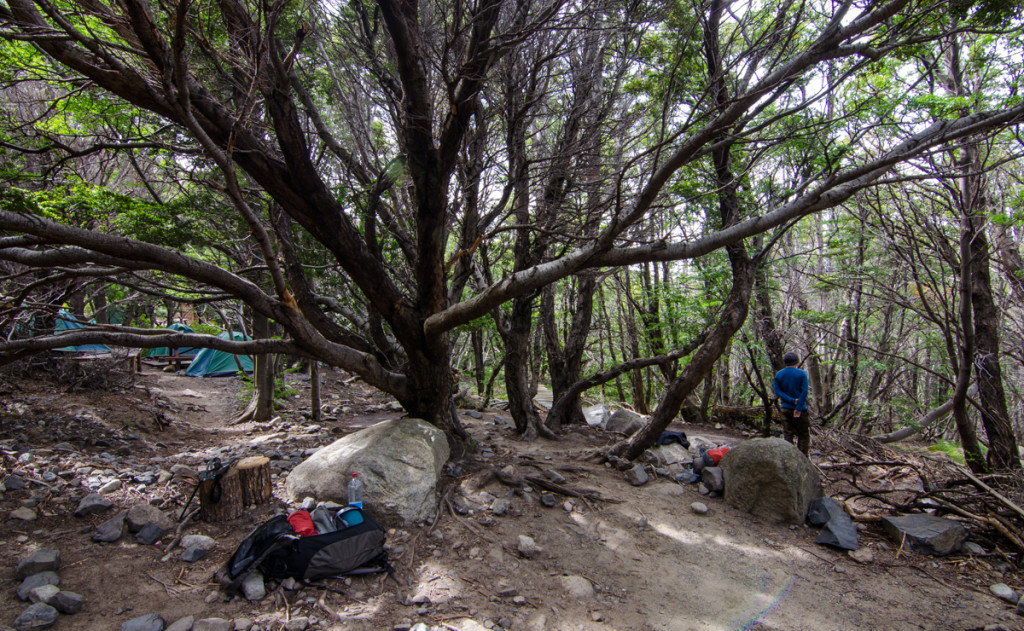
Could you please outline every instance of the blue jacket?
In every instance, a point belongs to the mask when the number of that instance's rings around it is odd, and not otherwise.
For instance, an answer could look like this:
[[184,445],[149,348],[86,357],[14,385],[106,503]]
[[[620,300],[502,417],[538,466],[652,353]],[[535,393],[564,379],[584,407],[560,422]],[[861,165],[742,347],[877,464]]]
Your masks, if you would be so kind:
[[789,365],[776,373],[774,380],[774,393],[779,397],[782,408],[804,411],[807,409],[806,402],[809,390],[809,383],[807,373],[803,370]]

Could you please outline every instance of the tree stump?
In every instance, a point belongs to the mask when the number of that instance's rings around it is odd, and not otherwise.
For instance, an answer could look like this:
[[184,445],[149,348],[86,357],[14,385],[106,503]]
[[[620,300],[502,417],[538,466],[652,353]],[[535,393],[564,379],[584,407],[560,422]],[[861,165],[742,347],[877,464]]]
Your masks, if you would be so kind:
[[237,467],[232,466],[225,474],[218,479],[201,480],[199,488],[200,510],[200,518],[208,522],[228,521],[236,518],[242,514],[244,507],[243,494]]
[[270,499],[272,490],[271,476],[269,458],[262,456],[252,456],[240,460],[235,466],[238,472],[240,482],[243,505],[248,506],[262,504]]

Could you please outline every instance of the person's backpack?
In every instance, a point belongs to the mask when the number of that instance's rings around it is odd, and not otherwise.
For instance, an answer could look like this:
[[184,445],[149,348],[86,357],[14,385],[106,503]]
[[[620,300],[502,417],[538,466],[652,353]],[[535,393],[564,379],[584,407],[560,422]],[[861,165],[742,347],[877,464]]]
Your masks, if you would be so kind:
[[369,515],[357,507],[346,507],[339,510],[326,511],[326,519],[318,519],[319,534],[302,537],[297,535],[285,515],[277,515],[256,528],[245,537],[228,560],[217,573],[228,594],[234,594],[251,572],[258,570],[267,578],[284,578],[291,577],[305,581],[343,575],[352,575],[392,571],[384,549],[385,530]]

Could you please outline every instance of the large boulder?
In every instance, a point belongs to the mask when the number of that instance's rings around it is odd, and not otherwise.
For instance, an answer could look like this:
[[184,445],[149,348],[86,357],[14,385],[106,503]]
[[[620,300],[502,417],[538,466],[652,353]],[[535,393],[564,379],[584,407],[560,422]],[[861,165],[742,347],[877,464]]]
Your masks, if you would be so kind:
[[606,430],[623,434],[629,436],[633,434],[640,429],[646,424],[644,417],[634,412],[622,409],[618,409],[613,412],[609,418],[605,426]]
[[286,481],[286,492],[297,501],[309,495],[319,500],[347,503],[347,487],[352,473],[357,472],[364,484],[364,499],[367,509],[384,521],[412,522],[432,518],[437,503],[436,486],[442,469],[450,454],[446,437],[441,430],[420,419],[399,419],[382,422],[352,434],[322,448],[292,470]]
[[723,469],[726,501],[737,508],[771,521],[793,524],[803,524],[810,501],[823,495],[818,473],[808,459],[792,444],[780,438],[752,439],[734,447],[724,456],[719,465]]

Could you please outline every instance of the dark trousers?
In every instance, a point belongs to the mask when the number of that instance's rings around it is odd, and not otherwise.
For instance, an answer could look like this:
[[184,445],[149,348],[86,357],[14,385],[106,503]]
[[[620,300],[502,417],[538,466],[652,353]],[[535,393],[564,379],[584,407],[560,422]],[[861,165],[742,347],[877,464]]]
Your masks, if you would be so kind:
[[801,452],[805,455],[809,455],[810,437],[810,416],[807,410],[801,411],[800,417],[795,417],[793,409],[782,408],[784,420],[784,436],[787,441],[797,445]]

